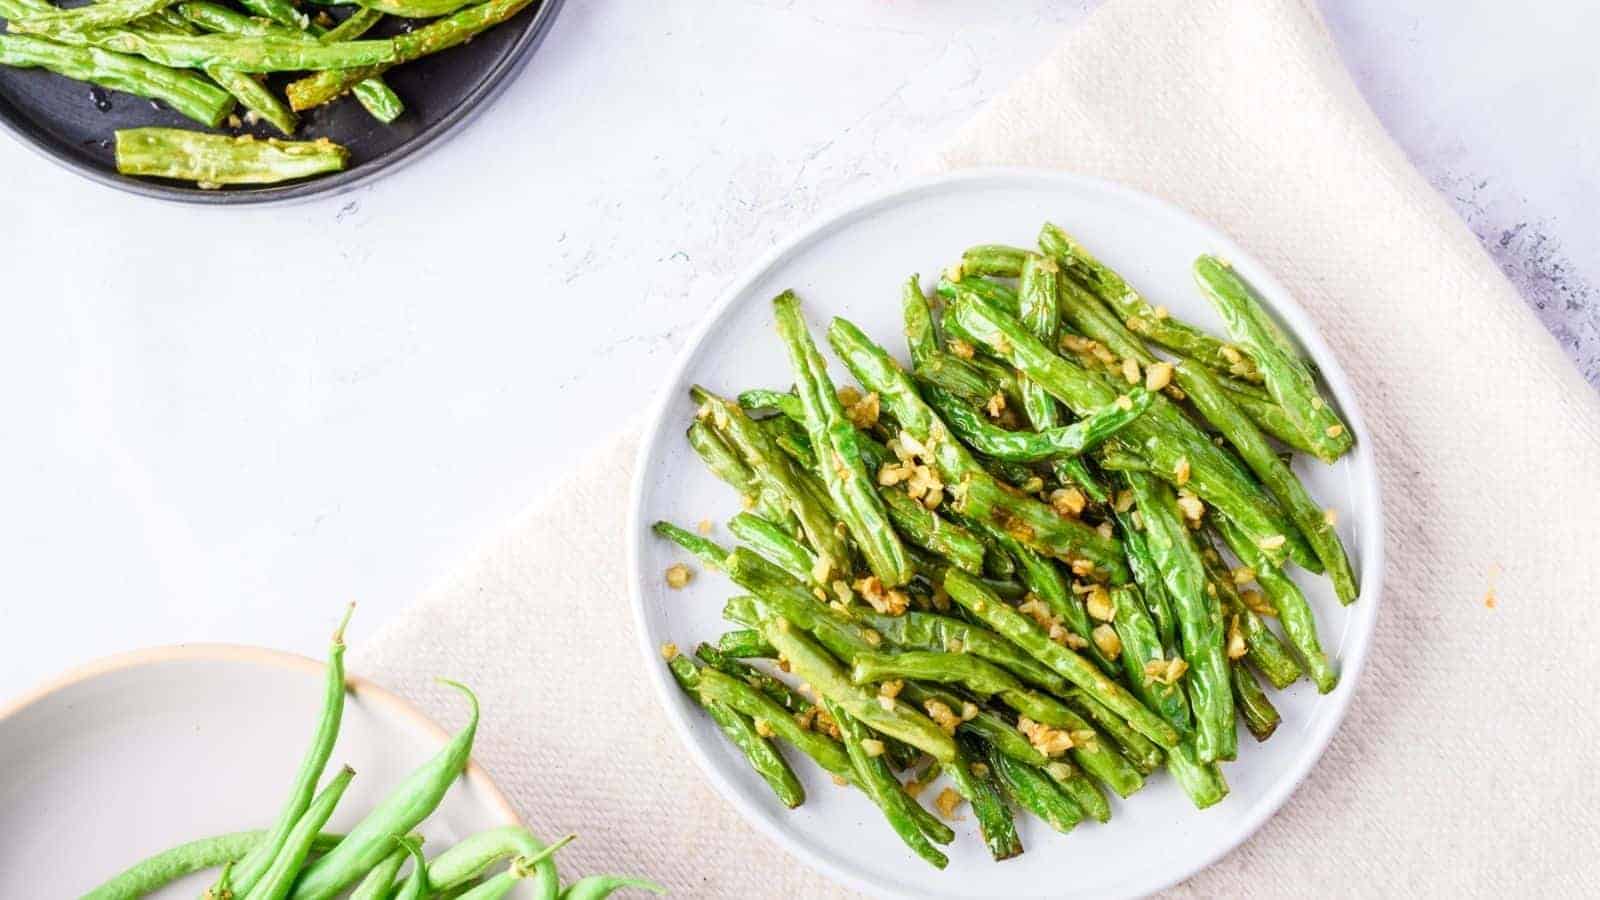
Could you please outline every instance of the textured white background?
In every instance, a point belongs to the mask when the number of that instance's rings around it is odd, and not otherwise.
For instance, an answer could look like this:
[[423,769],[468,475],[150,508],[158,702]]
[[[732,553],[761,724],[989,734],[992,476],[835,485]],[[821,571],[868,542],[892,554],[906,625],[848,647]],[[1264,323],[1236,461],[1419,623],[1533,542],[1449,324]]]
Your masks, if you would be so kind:
[[[643,402],[703,309],[737,269],[820,210],[915,171],[929,150],[1055,43],[1095,2],[712,2],[661,4],[572,0],[527,71],[474,127],[403,172],[351,195],[278,210],[198,210],[139,201],[81,181],[9,141],[0,141],[0,412],[0,560],[6,576],[0,698],[92,655],[176,640],[238,640],[315,652],[342,599],[361,599],[366,630],[399,610]],[[1478,0],[1323,0],[1324,11],[1365,96],[1426,175],[1456,206],[1593,383],[1600,384],[1600,189],[1599,72],[1592,60],[1600,11],[1576,2],[1523,6]]]

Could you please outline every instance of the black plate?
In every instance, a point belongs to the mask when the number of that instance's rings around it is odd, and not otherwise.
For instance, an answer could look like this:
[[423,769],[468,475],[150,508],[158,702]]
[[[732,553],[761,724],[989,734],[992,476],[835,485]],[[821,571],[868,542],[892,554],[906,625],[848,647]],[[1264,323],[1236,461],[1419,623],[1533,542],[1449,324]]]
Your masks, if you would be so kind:
[[[528,9],[463,45],[392,69],[384,77],[406,104],[406,113],[389,126],[374,120],[350,96],[302,114],[298,139],[326,137],[349,148],[352,162],[345,171],[309,180],[278,185],[201,190],[188,183],[126,177],[116,172],[112,148],[114,130],[142,126],[169,126],[196,129],[204,127],[150,100],[112,91],[91,90],[91,85],[46,72],[0,66],[0,125],[38,151],[88,178],[132,193],[181,202],[222,205],[273,202],[347,191],[398,167],[461,126],[491,101],[526,63],[550,27],[564,0],[543,0],[536,9]],[[408,23],[388,18],[371,35],[386,36],[399,31]],[[263,122],[247,131],[261,137],[283,137]],[[279,91],[293,76],[269,77],[269,84]]]

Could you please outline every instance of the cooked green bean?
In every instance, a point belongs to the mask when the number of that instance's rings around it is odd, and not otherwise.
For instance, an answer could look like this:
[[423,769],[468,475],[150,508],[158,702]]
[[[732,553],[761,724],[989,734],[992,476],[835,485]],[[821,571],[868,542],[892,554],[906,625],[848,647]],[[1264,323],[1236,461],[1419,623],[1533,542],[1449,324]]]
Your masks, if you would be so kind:
[[1122,644],[1122,652],[1119,657],[1126,680],[1132,691],[1145,705],[1158,713],[1183,734],[1190,733],[1193,725],[1185,693],[1178,679],[1186,665],[1174,666],[1178,658],[1168,656],[1167,649],[1161,640],[1154,620],[1142,600],[1138,589],[1132,586],[1118,586],[1110,591],[1115,613],[1112,623]]
[[174,129],[149,127],[115,131],[115,154],[118,173],[190,181],[206,186],[277,183],[345,169],[349,150],[324,138],[308,142],[301,141],[257,140],[249,135],[234,137]]
[[705,564],[715,570],[721,570],[725,565],[728,551],[715,542],[668,522],[658,521],[652,525],[652,529],[657,535],[672,541],[682,548],[692,553]]
[[684,655],[676,655],[668,661],[668,667],[684,692],[704,708],[726,737],[745,757],[749,765],[768,785],[785,807],[794,808],[804,803],[805,793],[796,775],[778,751],[762,736],[758,725],[726,705],[704,698],[699,691],[700,674],[692,660]]
[[1026,260],[1029,256],[1028,252],[1020,248],[995,244],[973,246],[963,253],[960,268],[963,274],[984,276],[1017,277],[1023,273]]
[[802,582],[813,583],[817,569],[817,557],[801,543],[767,520],[748,513],[740,513],[728,521],[728,531],[742,541],[754,551]]
[[741,658],[776,658],[776,652],[755,629],[746,628],[729,631],[719,637],[716,649],[732,657]]
[[981,835],[994,860],[1001,861],[1021,854],[1024,848],[1016,831],[1014,820],[992,770],[984,759],[981,746],[971,738],[963,736],[957,740],[957,759],[944,767],[944,772],[950,776],[957,792],[969,803],[978,822]]
[[1124,396],[1128,402],[1117,401],[1090,412],[1072,424],[1035,431],[1008,431],[991,423],[957,397],[932,384],[924,384],[922,394],[955,435],[977,452],[1001,460],[1020,462],[1037,462],[1082,454],[1120,431],[1149,408],[1150,394],[1140,388],[1133,388]]
[[1160,767],[1163,756],[1162,749],[1128,725],[1125,721],[1090,696],[1080,688],[1074,687],[1065,694],[1063,702],[1109,739],[1140,775],[1149,775]]
[[1302,668],[1284,644],[1255,611],[1246,606],[1233,581],[1232,575],[1204,533],[1196,533],[1196,541],[1202,548],[1202,557],[1208,576],[1208,590],[1218,598],[1229,629],[1230,652],[1237,654],[1239,649],[1233,645],[1235,627],[1243,640],[1245,656],[1280,690],[1297,680],[1302,673]]
[[852,617],[872,628],[895,646],[910,650],[963,652],[986,660],[1047,691],[1058,693],[1066,689],[1068,682],[1048,667],[1029,656],[1014,644],[982,626],[944,615],[913,611],[895,617],[856,609]]
[[1012,759],[990,745],[985,757],[1012,801],[1031,812],[1060,833],[1068,833],[1083,819],[1084,813],[1059,786],[1042,771]]
[[823,706],[839,727],[848,756],[863,788],[879,807],[901,840],[921,858],[938,868],[945,868],[949,858],[935,846],[906,808],[907,804],[915,803],[904,791],[879,754],[870,753],[866,742],[873,739],[865,724],[852,715],[845,707],[824,695]]
[[1217,522],[1218,531],[1242,563],[1254,571],[1255,579],[1276,609],[1286,637],[1297,653],[1306,672],[1321,694],[1330,693],[1338,683],[1338,672],[1329,661],[1318,637],[1314,614],[1304,594],[1289,576],[1268,560],[1228,522]]
[[235,100],[230,94],[195,73],[180,71],[137,57],[86,46],[65,46],[46,39],[11,33],[0,33],[0,66],[44,69],[66,77],[161,102],[183,115],[209,127],[218,127],[235,107]]
[[1231,667],[1233,691],[1241,719],[1257,741],[1265,741],[1271,736],[1281,721],[1281,717],[1255,678],[1242,661],[1234,661]]
[[93,29],[107,29],[124,25],[157,13],[172,4],[175,0],[100,0],[94,4],[67,9],[59,9],[52,6],[48,11],[29,11],[21,18],[8,20],[8,28],[18,32],[46,34],[64,32],[81,32]]
[[[1020,273],[1018,317],[1034,336],[1052,347],[1057,342],[1059,330],[1059,306],[1057,298],[1059,267],[1052,258],[1026,253]],[[1060,417],[1055,398],[1024,375],[1018,380],[1025,412],[1034,429],[1042,432],[1059,425]]]

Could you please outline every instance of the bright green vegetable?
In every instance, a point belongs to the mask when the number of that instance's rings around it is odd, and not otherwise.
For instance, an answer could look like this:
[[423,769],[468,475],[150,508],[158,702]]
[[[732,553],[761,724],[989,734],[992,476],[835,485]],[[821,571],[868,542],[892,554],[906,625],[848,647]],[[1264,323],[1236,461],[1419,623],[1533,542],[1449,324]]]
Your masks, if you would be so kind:
[[615,875],[591,875],[580,879],[564,888],[560,895],[560,900],[603,900],[619,890],[631,888],[643,890],[660,895],[668,893],[665,888],[649,880]]
[[1112,744],[1140,775],[1149,775],[1160,767],[1163,756],[1162,749],[1128,725],[1125,721],[1090,696],[1080,688],[1074,687],[1067,692],[1063,699],[1068,706],[1109,739]]
[[[244,894],[245,900],[279,900],[287,896],[301,869],[321,828],[330,817],[355,773],[349,766],[342,768],[314,798],[290,831],[282,845],[256,883]],[[381,861],[381,855],[374,863]]]
[[1231,668],[1233,691],[1240,718],[1257,741],[1265,741],[1271,736],[1281,721],[1281,717],[1259,684],[1242,661],[1235,661]]
[[124,29],[104,29],[83,32],[49,24],[24,29],[20,24],[14,28],[71,44],[82,43],[93,47],[141,56],[154,62],[177,68],[197,68],[219,65],[245,72],[263,72],[341,69],[392,62],[396,59],[396,43],[390,39],[353,41],[327,44],[287,37],[247,37],[228,35],[174,35],[145,33]]
[[1023,274],[1026,261],[1030,254],[1024,249],[1003,245],[990,244],[971,247],[963,253],[959,269],[965,275],[1017,277]]
[[1213,256],[1202,256],[1193,264],[1197,282],[1224,320],[1230,333],[1257,362],[1268,390],[1293,425],[1323,462],[1333,462],[1353,446],[1353,435],[1317,390],[1314,376],[1296,349],[1266,310],[1259,294],[1225,262]]
[[1008,535],[993,531],[992,536],[1018,561],[1020,577],[1030,594],[1045,604],[1053,615],[1060,618],[1071,631],[1082,640],[1084,653],[1107,673],[1114,674],[1118,671],[1115,662],[1107,658],[1093,638],[1093,629],[1084,602],[1074,595],[1063,573],[1052,561],[1030,551]]
[[776,650],[767,643],[757,630],[747,628],[728,631],[719,637],[716,650],[735,658],[776,658]]
[[882,404],[902,426],[901,441],[908,435],[925,449],[946,484],[959,486],[958,510],[973,518],[997,524],[1037,550],[1064,560],[1085,559],[1117,577],[1126,577],[1119,544],[1078,521],[1066,518],[1043,504],[1003,488],[950,433],[922,399],[904,371],[854,325],[842,319],[834,319],[829,335],[832,346],[864,388],[878,392]]
[[508,859],[518,859],[531,864],[534,872],[534,895],[541,897],[553,897],[559,889],[559,880],[551,853],[571,840],[571,836],[547,847],[522,826],[504,826],[477,833],[459,842],[429,862],[427,876],[432,891],[438,895],[445,895],[476,880],[492,865]]
[[[254,76],[224,66],[215,65],[204,68],[205,74],[235,97],[246,111],[271,124],[287,137],[298,128],[298,119],[272,91]],[[135,24],[137,28],[154,33],[194,34],[196,29],[170,7]]]
[[1255,611],[1246,606],[1220,556],[1203,535],[1197,533],[1196,540],[1202,548],[1202,557],[1208,576],[1208,590],[1219,600],[1228,628],[1227,639],[1229,652],[1235,655],[1239,653],[1238,641],[1242,638],[1245,657],[1260,670],[1279,691],[1296,681],[1302,673],[1301,667],[1283,643]]
[[857,609],[853,615],[856,620],[870,627],[895,646],[909,650],[940,651],[967,653],[988,661],[1026,681],[1054,694],[1066,690],[1067,682],[1048,667],[1029,656],[1014,644],[985,627],[940,614],[911,611],[895,617]]
[[776,749],[761,735],[753,722],[726,705],[704,698],[699,691],[700,672],[687,656],[677,655],[668,661],[668,667],[685,692],[703,707],[733,745],[740,750],[753,770],[765,781],[785,806],[795,808],[804,802],[805,792],[796,775]]
[[[1027,253],[1020,273],[1018,317],[1033,335],[1050,347],[1056,344],[1059,331],[1059,306],[1057,300],[1059,267],[1053,259]],[[1018,378],[1024,409],[1035,430],[1043,432],[1058,425],[1060,418],[1055,398],[1041,387],[1024,376]]]
[[869,727],[905,741],[946,764],[955,758],[955,746],[951,737],[926,716],[899,700],[881,706],[877,694],[852,683],[847,672],[817,644],[786,619],[780,618],[763,624],[762,633],[787,661],[796,677],[810,684],[819,696],[827,698]]
[[[409,847],[397,839],[395,848],[376,866],[372,868],[350,895],[348,900],[389,900],[397,876],[409,856]],[[215,892],[202,900],[211,900],[223,896],[220,886],[210,889]]]
[[428,867],[426,858],[422,854],[420,841],[408,838],[398,838],[399,843],[411,858],[414,864],[410,875],[402,885],[394,900],[424,900],[430,895],[431,887],[428,877]]
[[1174,746],[1179,738],[1177,731],[1145,707],[1122,687],[1102,673],[1093,663],[1051,640],[1037,624],[1007,605],[976,580],[959,572],[952,571],[947,574],[945,586],[952,599],[998,633],[1012,641],[1126,720],[1140,733],[1164,746]]
[[535,0],[491,0],[468,8],[393,39],[394,57],[389,60],[338,71],[325,71],[291,83],[286,89],[292,109],[301,111],[328,103],[366,79],[378,76],[394,65],[403,64],[458,45],[507,20],[528,6]]
[[161,102],[188,118],[210,127],[219,126],[235,107],[235,100],[230,94],[195,73],[180,71],[136,57],[92,47],[66,46],[42,38],[10,33],[0,33],[0,66],[44,69],[66,77]]
[[1318,637],[1314,614],[1305,596],[1289,576],[1268,560],[1228,522],[1218,522],[1217,527],[1224,540],[1245,565],[1254,570],[1256,580],[1277,611],[1285,635],[1298,654],[1305,670],[1321,694],[1329,693],[1338,684],[1338,672],[1329,661]]
[[1112,623],[1122,644],[1122,652],[1119,657],[1126,680],[1132,691],[1145,705],[1158,713],[1182,734],[1190,733],[1193,725],[1187,700],[1180,681],[1181,673],[1168,675],[1174,659],[1168,656],[1152,617],[1142,601],[1139,590],[1132,586],[1119,586],[1110,590],[1115,615]]
[[[176,880],[197,872],[239,861],[270,837],[266,830],[252,830],[209,837],[185,843],[148,857],[83,895],[82,900],[133,900],[143,897]],[[338,834],[322,834],[313,841],[313,850],[328,850],[344,838]]]
[[172,4],[175,0],[100,0],[94,4],[67,9],[59,9],[52,7],[47,11],[29,12],[21,18],[8,20],[8,28],[19,32],[44,34],[66,32],[81,32],[93,29],[107,29],[124,25],[157,13]]
[[1134,388],[1113,403],[1092,411],[1072,424],[1035,431],[1007,431],[988,421],[957,397],[932,384],[925,384],[922,392],[925,399],[957,436],[975,451],[997,459],[1020,462],[1042,461],[1082,454],[1122,430],[1150,407],[1150,394],[1141,388]]
[[478,723],[478,702],[470,690],[457,682],[443,681],[464,694],[471,706],[470,720],[435,757],[413,772],[358,824],[337,847],[305,868],[296,882],[291,896],[298,900],[327,900],[352,884],[388,854],[390,835],[408,833],[430,815],[467,764]]
[[942,770],[950,776],[957,792],[969,803],[978,822],[981,835],[994,860],[1001,861],[1021,854],[1024,848],[1016,831],[1014,820],[994,774],[984,758],[981,746],[973,738],[963,737],[957,740],[958,758]]
[[1058,226],[1046,222],[1040,231],[1039,242],[1042,251],[1064,265],[1115,311],[1128,329],[1178,353],[1199,359],[1207,366],[1253,382],[1261,380],[1255,364],[1236,347],[1226,344],[1198,329],[1172,317],[1150,303],[1114,271],[1089,254],[1082,246]]
[[838,517],[845,525],[873,574],[887,587],[897,587],[909,581],[913,575],[911,563],[876,490],[874,477],[864,462],[856,428],[848,418],[801,315],[797,296],[787,291],[773,301],[779,333],[788,350],[812,448],[818,455],[818,470]]
[[359,0],[362,7],[402,18],[415,19],[434,18],[455,12],[470,4],[472,0]]
[[267,184],[303,178],[344,169],[350,156],[346,149],[324,138],[313,142],[257,140],[249,136],[233,137],[154,127],[119,130],[115,133],[117,170],[123,174],[193,181],[202,185]]
[[767,520],[747,513],[740,513],[728,521],[729,532],[742,541],[754,551],[798,580],[812,584],[817,568],[817,558],[810,550]]
[[985,549],[983,543],[973,533],[930,510],[901,490],[885,487],[880,490],[880,495],[893,525],[907,542],[918,548],[937,555],[961,570],[981,575],[984,565]]
[[948,865],[948,857],[935,846],[905,807],[915,802],[905,794],[899,782],[889,770],[880,753],[869,752],[866,741],[875,741],[867,727],[843,706],[824,695],[823,706],[839,727],[847,753],[860,784],[881,810],[901,840],[921,858],[940,869]]
[[1196,725],[1195,741],[1197,756],[1202,763],[1232,758],[1236,744],[1234,717],[1224,646],[1224,619],[1219,599],[1208,587],[1202,556],[1176,506],[1176,500],[1167,484],[1142,473],[1125,473],[1145,526],[1146,545],[1160,570],[1179,625],[1183,655],[1188,664],[1187,687]]
[[986,757],[991,768],[996,774],[1007,795],[1015,803],[1036,815],[1060,833],[1068,833],[1083,819],[1084,813],[1043,771],[1020,762],[1000,752],[990,745]]
[[317,726],[292,784],[288,798],[266,840],[244,857],[232,873],[234,889],[241,897],[248,894],[262,877],[274,860],[278,858],[289,835],[308,808],[336,742],[341,723],[347,689],[343,659],[345,651],[344,633],[355,608],[350,603],[333,633],[328,650],[322,707]]

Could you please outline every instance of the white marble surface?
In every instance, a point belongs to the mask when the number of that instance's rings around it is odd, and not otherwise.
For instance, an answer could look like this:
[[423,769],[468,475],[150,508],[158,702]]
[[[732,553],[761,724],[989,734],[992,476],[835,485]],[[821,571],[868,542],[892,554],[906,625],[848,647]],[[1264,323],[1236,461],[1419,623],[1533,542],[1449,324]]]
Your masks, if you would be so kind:
[[[619,422],[637,414],[692,323],[734,272],[817,211],[914,171],[926,147],[1024,70],[1097,3],[1033,0],[997,7],[979,0],[791,3],[726,0],[663,4],[573,0],[530,67],[477,125],[401,173],[348,196],[287,208],[203,211],[130,198],[82,181],[9,141],[0,141],[4,326],[0,331],[0,543],[7,652],[0,655],[0,699],[86,658],[146,644],[227,639],[316,652],[342,600],[362,601],[356,638],[401,608]],[[1324,0],[1328,18],[1365,94],[1414,159],[1456,205],[1593,382],[1600,383],[1600,259],[1592,240],[1600,220],[1594,128],[1600,85],[1591,50],[1600,15],[1583,3],[1542,4],[1538,13],[1490,0],[1414,0],[1405,11],[1381,0]]]

